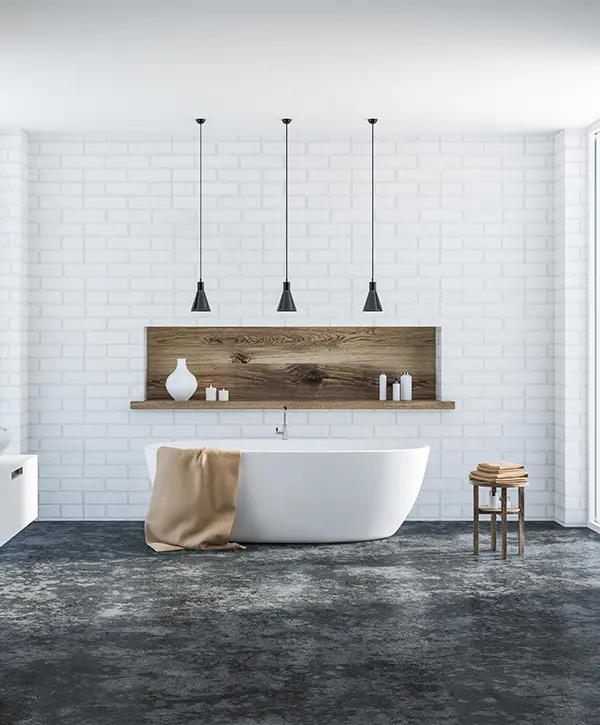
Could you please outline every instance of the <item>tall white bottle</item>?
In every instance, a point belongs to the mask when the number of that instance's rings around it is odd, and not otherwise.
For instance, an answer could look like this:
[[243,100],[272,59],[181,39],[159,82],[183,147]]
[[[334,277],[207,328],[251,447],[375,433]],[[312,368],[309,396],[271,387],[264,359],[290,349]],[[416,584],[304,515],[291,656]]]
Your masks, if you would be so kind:
[[400,378],[400,396],[402,401],[412,401],[412,376],[406,371]]
[[387,399],[387,378],[386,374],[382,373],[379,377],[379,400],[384,401]]

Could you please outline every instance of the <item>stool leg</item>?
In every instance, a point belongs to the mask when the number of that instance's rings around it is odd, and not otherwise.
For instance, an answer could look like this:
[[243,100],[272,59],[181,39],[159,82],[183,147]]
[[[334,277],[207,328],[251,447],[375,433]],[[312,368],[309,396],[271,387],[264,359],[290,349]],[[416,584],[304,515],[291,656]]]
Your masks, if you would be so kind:
[[519,487],[519,512],[518,533],[519,555],[524,555],[524,546],[525,524],[525,492],[523,487]]
[[478,555],[479,551],[479,488],[477,485],[473,485],[474,522],[473,539],[473,551],[474,555]]
[[507,559],[507,491],[506,487],[501,487],[501,539],[502,559]]
[[[495,513],[491,513],[491,548],[492,552],[497,552],[497,521]],[[492,495],[496,495],[496,488],[492,488],[491,491]]]

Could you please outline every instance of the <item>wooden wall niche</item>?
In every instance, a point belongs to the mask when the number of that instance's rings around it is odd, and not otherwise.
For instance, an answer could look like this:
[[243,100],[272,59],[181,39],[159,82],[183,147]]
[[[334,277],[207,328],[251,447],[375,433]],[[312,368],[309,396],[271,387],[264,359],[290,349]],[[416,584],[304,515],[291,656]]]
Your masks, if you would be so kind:
[[[235,408],[235,402],[270,401],[322,401],[324,408],[329,400],[335,408],[335,401],[377,401],[379,374],[387,373],[389,385],[406,370],[413,376],[413,401],[431,401],[436,399],[436,327],[189,327],[146,327],[146,401],[171,401],[165,387],[165,380],[175,367],[177,358],[186,358],[188,368],[198,379],[198,388],[192,400],[204,400],[204,388],[210,384],[230,389],[230,407]],[[388,395],[391,399],[391,386]]]

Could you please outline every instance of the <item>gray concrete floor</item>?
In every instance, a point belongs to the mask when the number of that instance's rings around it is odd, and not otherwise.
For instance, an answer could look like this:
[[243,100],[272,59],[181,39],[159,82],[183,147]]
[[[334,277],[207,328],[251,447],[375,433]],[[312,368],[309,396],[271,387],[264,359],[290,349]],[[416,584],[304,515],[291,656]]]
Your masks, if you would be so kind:
[[260,725],[348,723],[360,725],[420,724],[598,725],[600,715],[600,538],[586,530],[563,529],[551,524],[528,524],[525,559],[514,556],[505,562],[485,550],[487,542],[482,535],[482,556],[472,557],[470,525],[406,523],[395,537],[383,541],[327,546],[251,546],[243,552],[153,554],[144,544],[141,523],[39,523],[29,527],[0,551],[0,724],[9,725],[197,724]]

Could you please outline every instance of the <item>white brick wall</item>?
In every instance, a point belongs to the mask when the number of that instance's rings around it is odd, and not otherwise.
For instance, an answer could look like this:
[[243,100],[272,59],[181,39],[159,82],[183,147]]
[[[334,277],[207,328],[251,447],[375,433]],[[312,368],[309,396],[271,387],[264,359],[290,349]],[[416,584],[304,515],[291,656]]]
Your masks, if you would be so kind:
[[555,450],[555,519],[565,525],[584,525],[587,521],[587,442],[588,308],[588,138],[585,131],[568,129],[560,132],[555,141],[556,264],[555,297],[555,397],[556,401],[555,424],[556,435]]
[[224,436],[271,436],[280,416],[273,412],[129,412],[129,401],[143,397],[143,327],[150,324],[441,325],[445,398],[458,401],[456,412],[327,411],[290,412],[291,436],[393,437],[408,446],[428,442],[433,449],[425,483],[412,517],[423,519],[466,519],[471,517],[471,491],[466,474],[478,460],[500,457],[524,461],[532,475],[527,512],[532,519],[554,517],[554,376],[553,233],[555,153],[553,136],[381,138],[377,146],[377,278],[385,313],[370,319],[361,312],[369,276],[369,134],[356,138],[297,138],[290,145],[290,275],[299,314],[283,319],[275,311],[281,287],[283,263],[283,147],[280,138],[212,140],[207,126],[205,150],[205,280],[214,315],[189,314],[196,283],[196,145],[194,137],[34,135],[30,144],[30,303],[31,449],[40,453],[41,513],[48,518],[142,518],[150,492],[141,449],[147,441]]
[[20,131],[0,131],[0,427],[8,428],[12,436],[9,452],[25,452],[28,446],[27,433],[28,396],[27,383],[27,222],[27,173],[28,165],[26,136]]

